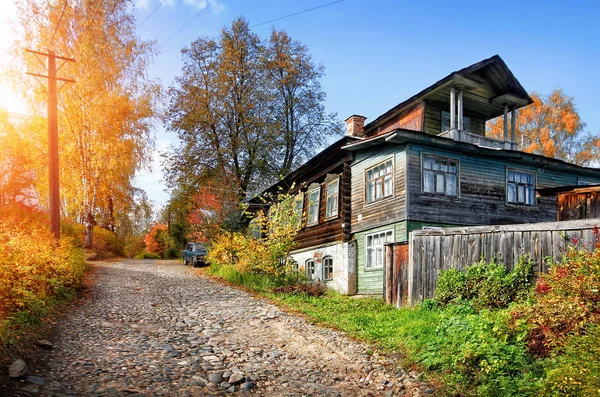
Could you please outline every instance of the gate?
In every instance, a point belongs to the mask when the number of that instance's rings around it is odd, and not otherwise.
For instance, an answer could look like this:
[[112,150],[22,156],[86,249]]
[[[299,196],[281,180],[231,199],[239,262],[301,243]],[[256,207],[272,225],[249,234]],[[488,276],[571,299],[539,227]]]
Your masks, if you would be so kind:
[[408,277],[409,255],[409,247],[408,242],[385,243],[384,287],[383,298],[386,303],[399,308],[408,304]]

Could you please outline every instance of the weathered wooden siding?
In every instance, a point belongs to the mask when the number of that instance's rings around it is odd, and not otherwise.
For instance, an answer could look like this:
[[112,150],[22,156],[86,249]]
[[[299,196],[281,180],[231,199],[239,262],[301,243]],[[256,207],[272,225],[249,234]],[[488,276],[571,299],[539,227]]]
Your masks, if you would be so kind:
[[[470,225],[510,224],[530,222],[546,222],[556,220],[556,197],[537,197],[535,206],[521,206],[506,203],[506,167],[536,173],[536,187],[539,188],[577,184],[577,175],[549,170],[542,168],[509,161],[482,156],[467,155],[411,144],[408,148],[409,173],[408,202],[408,219],[428,222]],[[441,196],[422,192],[421,158],[422,154],[431,154],[459,160],[459,184],[457,197]]]
[[559,193],[558,197],[557,220],[560,221],[582,219],[600,218],[600,189],[596,188],[588,191],[582,191]]
[[341,226],[349,225],[350,213],[350,182],[351,178],[350,174],[351,170],[348,161],[327,173],[340,175],[338,203],[338,216],[332,219],[325,220],[326,206],[326,186],[325,177],[318,181],[320,185],[319,223],[311,226],[306,226],[306,218],[308,211],[308,196],[306,192],[307,188],[303,188],[304,200],[304,215],[303,222],[304,226],[297,235],[295,239],[297,245],[294,249],[301,249],[314,246],[331,243],[337,241],[349,241],[351,237],[349,228]]
[[[441,115],[442,111],[449,112],[449,103],[443,103],[430,101],[426,101],[424,112],[424,120],[423,131],[436,135],[441,134]],[[485,118],[465,107],[463,111],[465,117],[470,118],[470,130],[469,132],[480,135],[485,135]]]
[[375,132],[367,132],[369,136],[374,135],[380,135],[398,128],[402,128],[419,131],[422,131],[423,123],[423,118],[424,102],[419,102],[411,108],[392,118],[379,126]]
[[440,271],[455,268],[460,270],[480,261],[482,257],[488,262],[492,260],[503,264],[509,269],[513,269],[519,258],[526,255],[532,258],[535,272],[544,272],[548,270],[548,258],[559,261],[570,245],[578,248],[595,249],[597,237],[593,230],[600,223],[600,219],[499,226],[485,226],[416,231],[411,233],[409,244],[409,274],[408,301],[413,304],[424,299],[433,297]]
[[382,294],[383,290],[383,268],[377,269],[366,270],[365,266],[366,260],[366,235],[373,233],[385,231],[392,229],[394,230],[394,241],[398,241],[403,242],[408,240],[407,221],[397,223],[388,225],[355,234],[357,246],[357,294]]
[[[375,150],[371,150],[359,153],[352,164],[351,201],[352,214],[351,219],[352,232],[355,233],[382,225],[404,220],[406,216],[405,207],[405,168],[406,160],[404,147],[397,145],[386,145]],[[393,196],[366,205],[365,190],[365,173],[367,169],[391,158],[393,159]]]

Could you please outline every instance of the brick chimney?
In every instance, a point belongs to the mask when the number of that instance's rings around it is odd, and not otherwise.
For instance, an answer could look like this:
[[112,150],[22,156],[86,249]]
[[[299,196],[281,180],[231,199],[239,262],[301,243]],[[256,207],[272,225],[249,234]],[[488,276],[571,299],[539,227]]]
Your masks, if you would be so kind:
[[364,122],[366,119],[366,117],[359,115],[352,115],[345,120],[346,125],[347,129],[347,135],[355,137],[364,137]]

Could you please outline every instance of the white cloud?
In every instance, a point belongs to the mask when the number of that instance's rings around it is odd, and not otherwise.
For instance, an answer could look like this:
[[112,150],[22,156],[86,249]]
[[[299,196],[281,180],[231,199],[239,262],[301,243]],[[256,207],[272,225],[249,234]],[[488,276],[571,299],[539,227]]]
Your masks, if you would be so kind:
[[224,4],[216,0],[211,3],[209,0],[183,0],[185,4],[193,7],[199,10],[204,8],[208,6],[210,3],[210,8],[214,13],[218,13],[222,12],[225,8]]
[[148,9],[150,5],[150,0],[135,0],[135,4],[136,8],[144,10]]

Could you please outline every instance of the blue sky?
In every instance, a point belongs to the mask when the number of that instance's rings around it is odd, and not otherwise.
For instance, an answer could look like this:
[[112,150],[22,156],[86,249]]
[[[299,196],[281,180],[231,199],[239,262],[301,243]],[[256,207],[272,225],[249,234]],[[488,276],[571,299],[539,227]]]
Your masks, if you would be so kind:
[[[600,133],[600,118],[598,92],[600,85],[600,29],[598,25],[600,6],[598,2],[506,1],[502,2],[372,1],[346,0],[329,6],[253,28],[262,38],[267,37],[272,27],[285,30],[294,38],[307,45],[315,61],[323,64],[327,71],[321,83],[327,95],[327,111],[336,112],[341,120],[352,114],[362,114],[372,120],[390,108],[451,72],[498,53],[527,90],[546,94],[559,87],[575,99],[577,107],[590,132]],[[187,27],[161,48],[166,50],[185,45],[200,35],[216,36],[238,16],[245,16],[251,26],[326,3],[332,0],[254,0],[216,0]],[[207,4],[201,0],[167,0],[140,28],[142,37],[156,40],[161,44]],[[179,50],[160,54],[151,72],[167,86],[179,72],[181,64]],[[140,180],[152,199],[163,203],[167,197],[156,184],[158,169],[151,175],[141,175]],[[141,22],[162,0],[145,0],[138,2],[135,15]],[[159,149],[174,141],[176,136],[157,130],[157,145]],[[156,185],[151,187],[146,181],[152,181]]]
[[[595,134],[600,133],[600,101],[596,95],[600,86],[600,2],[584,1],[510,1],[496,2],[472,1],[382,1],[344,0],[338,3],[252,28],[263,38],[267,37],[272,27],[285,30],[294,38],[307,45],[315,61],[323,64],[327,70],[321,84],[327,95],[326,107],[329,112],[336,112],[341,120],[352,114],[363,114],[370,121],[393,106],[453,71],[498,53],[527,90],[546,94],[559,87],[574,98],[587,130]],[[215,0],[190,24],[160,48],[166,50],[186,45],[201,35],[216,36],[237,17],[244,16],[251,26],[334,1],[327,0]],[[140,28],[142,38],[156,40],[159,46],[208,4],[208,0],[165,0],[163,4]],[[178,49],[159,54],[151,70],[151,76],[159,78],[166,87],[181,70],[181,57]],[[146,190],[150,198],[160,204],[169,199],[161,180],[159,156],[155,155],[153,172],[140,174],[137,184]],[[139,24],[160,4],[162,0],[135,0],[134,14]],[[163,150],[176,140],[176,136],[156,126],[157,149]],[[2,5],[10,0],[0,0]]]

